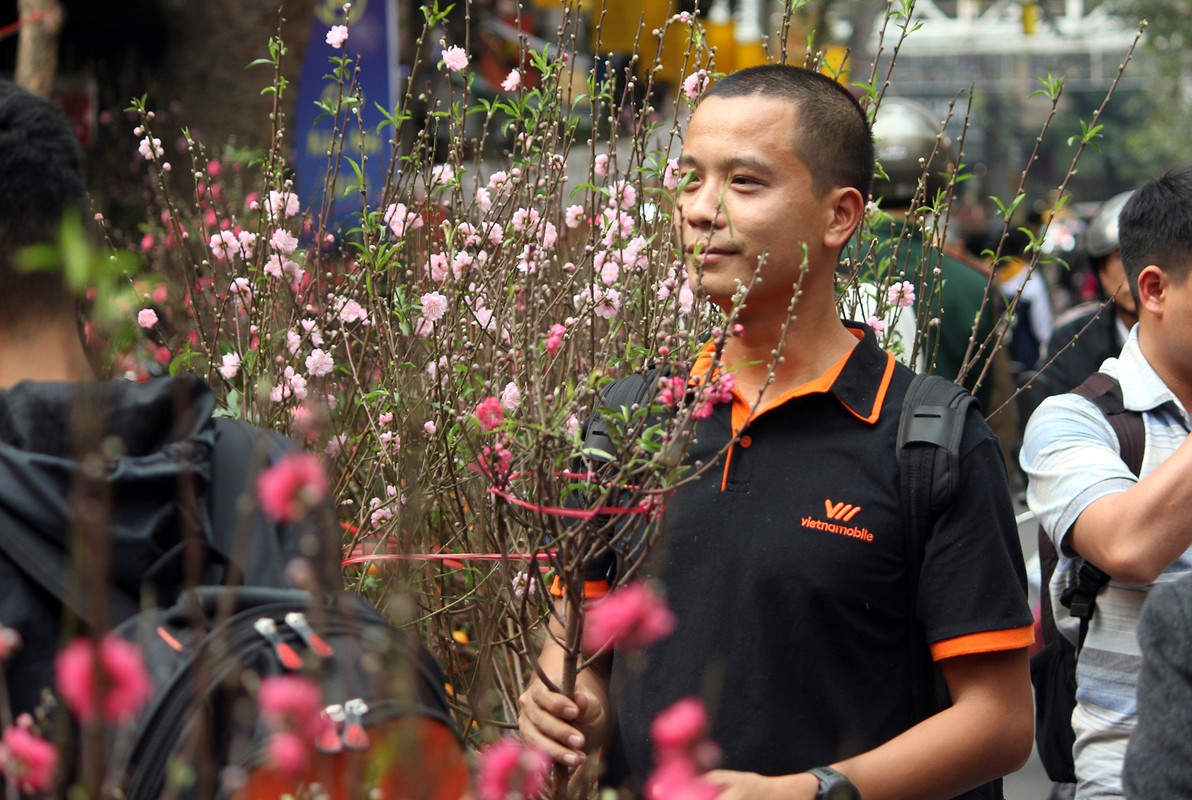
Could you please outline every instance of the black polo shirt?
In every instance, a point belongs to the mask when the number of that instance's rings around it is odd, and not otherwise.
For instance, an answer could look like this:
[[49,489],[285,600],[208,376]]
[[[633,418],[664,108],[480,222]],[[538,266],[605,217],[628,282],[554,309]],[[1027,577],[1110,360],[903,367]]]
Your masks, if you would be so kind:
[[[667,499],[662,531],[644,572],[660,582],[679,623],[675,633],[642,653],[615,653],[611,696],[619,724],[606,754],[609,783],[637,783],[651,772],[654,756],[647,729],[656,714],[684,696],[702,696],[710,711],[713,738],[724,751],[724,768],[774,775],[798,772],[873,749],[913,725],[912,660],[916,625],[921,626],[935,658],[1024,647],[1033,641],[1023,565],[999,444],[979,416],[970,413],[963,440],[958,501],[936,520],[923,562],[916,610],[909,596],[906,519],[902,509],[896,443],[901,400],[914,374],[879,348],[870,330],[857,326],[858,346],[823,376],[753,411],[740,395],[698,423],[688,460],[717,465]],[[742,436],[726,457],[716,457],[736,429]],[[692,373],[707,369],[711,348]]]

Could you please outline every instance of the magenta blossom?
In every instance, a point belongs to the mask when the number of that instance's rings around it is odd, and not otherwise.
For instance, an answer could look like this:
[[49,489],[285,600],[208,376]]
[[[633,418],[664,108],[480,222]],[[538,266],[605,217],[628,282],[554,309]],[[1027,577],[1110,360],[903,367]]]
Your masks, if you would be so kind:
[[482,401],[476,408],[474,412],[482,427],[486,430],[493,430],[501,424],[505,416],[505,411],[499,398],[493,396],[489,396]]
[[287,454],[258,476],[257,487],[261,507],[268,516],[282,523],[291,522],[303,516],[307,510],[322,500],[329,491],[329,481],[321,461],[313,455],[305,451]]
[[53,745],[18,724],[7,727],[0,742],[0,775],[22,792],[33,793],[47,792],[53,787],[58,761],[57,749]]
[[586,613],[583,642],[585,653],[592,653],[610,646],[625,650],[642,649],[669,635],[675,629],[676,619],[664,601],[645,583],[635,582],[611,593],[591,606]]
[[96,684],[94,672],[97,662],[95,644],[88,638],[82,637],[75,640],[57,655],[55,662],[57,688],[70,710],[84,723],[92,722],[98,713],[106,722],[125,723],[134,719],[150,696],[152,687],[140,649],[134,644],[109,633],[100,642],[98,648],[98,663],[103,672],[104,695],[98,699],[95,694]]
[[544,790],[551,765],[550,758],[540,750],[530,747],[511,737],[505,737],[481,752],[477,781],[477,786],[480,800],[504,800],[511,795],[526,798],[538,797]]

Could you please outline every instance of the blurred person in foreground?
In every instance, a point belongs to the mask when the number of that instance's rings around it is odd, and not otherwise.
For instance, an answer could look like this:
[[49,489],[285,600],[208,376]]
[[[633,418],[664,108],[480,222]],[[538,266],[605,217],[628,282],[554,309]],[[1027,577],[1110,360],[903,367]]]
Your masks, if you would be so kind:
[[[921,564],[909,562],[895,446],[902,399],[914,375],[878,346],[872,329],[838,317],[835,286],[839,254],[862,220],[873,173],[873,143],[865,113],[846,89],[823,75],[780,64],[742,70],[712,84],[690,121],[679,164],[685,175],[674,213],[691,285],[726,311],[760,268],[762,280],[746,293],[738,318],[742,328],[724,344],[718,371],[711,341],[691,369],[697,379],[716,381],[732,370],[732,396],[697,424],[687,459],[714,465],[668,498],[658,543],[642,571],[660,584],[678,622],[674,633],[640,653],[606,654],[578,675],[574,699],[553,692],[535,678],[521,697],[522,736],[563,764],[578,765],[604,749],[604,783],[640,791],[652,767],[651,721],[681,698],[702,696],[712,709],[711,736],[723,751],[722,767],[703,778],[725,798],[936,798],[1001,796],[999,784],[984,794],[965,794],[1018,768],[1031,752],[1032,708],[1026,652],[1033,638],[1021,556],[999,445],[977,413],[966,416],[957,501],[936,516]],[[916,658],[935,660],[952,704],[922,719],[916,716],[912,675]],[[539,661],[546,676],[558,680],[563,652],[557,639],[547,636]],[[615,564],[589,582],[596,592],[634,564]],[[834,522],[832,503],[850,503],[847,525]],[[789,320],[796,284],[801,295]]]
[[[1173,170],[1139,188],[1120,211],[1118,234],[1122,261],[1139,317],[1118,356],[1103,363],[1099,371],[1117,381],[1124,410],[1141,414],[1146,437],[1139,476],[1123,462],[1120,443],[1104,413],[1089,399],[1070,393],[1045,399],[1028,423],[1022,451],[1022,465],[1029,478],[1028,501],[1061,556],[1050,585],[1055,608],[1062,592],[1077,581],[1077,572],[1084,561],[1107,573],[1109,580],[1096,594],[1096,608],[1076,665],[1076,707],[1072,717],[1077,800],[1122,797],[1122,763],[1139,715],[1136,689],[1142,659],[1137,636],[1140,613],[1152,602],[1170,600],[1171,594],[1151,596],[1152,590],[1192,572],[1192,529],[1186,518],[1192,499],[1192,451],[1188,410],[1192,396],[1192,165]],[[1061,631],[1074,640],[1075,618],[1061,619]]]
[[[337,545],[307,527],[264,522],[251,529],[270,533],[252,537],[239,560],[226,562],[211,546],[213,509],[206,503],[216,439],[231,432],[248,434],[262,466],[297,448],[282,436],[233,421],[217,429],[211,415],[217,402],[208,385],[196,377],[164,378],[141,383],[96,380],[82,338],[82,301],[69,289],[60,270],[25,271],[19,263],[28,248],[57,244],[63,223],[73,219],[80,232],[88,209],[80,148],[67,122],[53,104],[5,80],[0,85],[0,624],[16,632],[21,644],[3,661],[11,713],[33,712],[54,682],[54,658],[59,646],[64,608],[39,582],[34,562],[87,565],[61,578],[71,590],[84,574],[101,584],[101,591],[82,598],[96,623],[110,628],[123,621],[116,609],[140,610],[143,596],[165,606],[190,584],[234,581],[263,586],[289,586],[295,577],[311,588],[332,588],[338,580]],[[92,442],[103,442],[101,530],[89,530],[79,517],[80,433],[89,430]]]

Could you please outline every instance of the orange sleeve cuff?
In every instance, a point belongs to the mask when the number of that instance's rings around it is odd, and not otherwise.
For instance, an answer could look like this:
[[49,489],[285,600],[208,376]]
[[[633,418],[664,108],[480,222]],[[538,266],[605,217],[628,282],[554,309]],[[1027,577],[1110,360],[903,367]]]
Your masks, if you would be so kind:
[[[598,599],[605,596],[609,591],[609,582],[606,580],[591,580],[584,583],[583,596],[584,600],[591,600]],[[560,576],[556,575],[553,580],[549,589],[551,595],[555,597],[562,597],[565,595]]]
[[1033,626],[983,632],[966,635],[944,640],[932,644],[930,648],[933,660],[937,661],[957,656],[1010,650],[1028,647],[1034,643],[1034,633]]

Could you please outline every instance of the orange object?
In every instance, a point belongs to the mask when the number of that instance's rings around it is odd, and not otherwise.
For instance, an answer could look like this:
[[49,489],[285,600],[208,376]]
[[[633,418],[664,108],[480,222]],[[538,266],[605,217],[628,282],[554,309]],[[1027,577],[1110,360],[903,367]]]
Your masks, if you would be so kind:
[[332,800],[366,797],[376,788],[384,798],[418,798],[428,800],[458,800],[469,791],[470,774],[461,745],[455,735],[443,723],[425,717],[411,716],[367,728],[369,743],[367,750],[344,749],[335,754],[315,753],[305,774],[298,778],[283,775],[269,764],[251,771],[244,786],[232,795],[233,800],[273,800],[285,796],[299,797],[308,794],[303,788],[318,783],[324,791],[323,796]]

